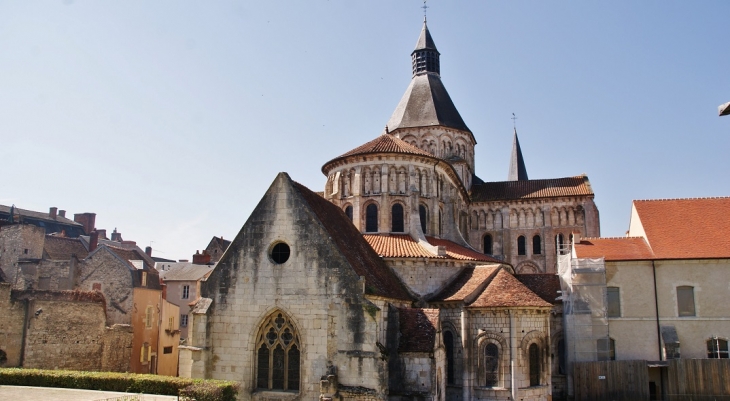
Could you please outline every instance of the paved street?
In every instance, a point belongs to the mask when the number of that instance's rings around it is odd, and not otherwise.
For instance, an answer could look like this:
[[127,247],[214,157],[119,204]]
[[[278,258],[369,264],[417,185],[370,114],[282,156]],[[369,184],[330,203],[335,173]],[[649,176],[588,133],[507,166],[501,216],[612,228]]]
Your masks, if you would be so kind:
[[[176,401],[179,399],[175,396],[170,396],[139,394],[86,390],[55,388],[34,387],[8,386],[0,385],[0,400],[25,401],[51,400],[56,401],[97,401],[110,399],[116,401],[134,401],[138,400],[151,401]],[[126,397],[132,397],[127,400],[121,397]],[[133,397],[138,395],[138,399]]]

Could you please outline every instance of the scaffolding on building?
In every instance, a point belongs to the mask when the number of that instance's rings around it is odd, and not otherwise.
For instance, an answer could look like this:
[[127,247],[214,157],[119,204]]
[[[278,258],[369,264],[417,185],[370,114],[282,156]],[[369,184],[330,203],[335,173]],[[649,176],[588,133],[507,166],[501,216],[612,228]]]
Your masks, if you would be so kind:
[[568,390],[569,394],[573,395],[573,362],[597,361],[614,359],[613,348],[610,340],[607,312],[607,293],[605,263],[604,259],[578,259],[573,257],[571,251],[559,252],[558,259],[558,272],[561,284],[563,307],[566,370]]

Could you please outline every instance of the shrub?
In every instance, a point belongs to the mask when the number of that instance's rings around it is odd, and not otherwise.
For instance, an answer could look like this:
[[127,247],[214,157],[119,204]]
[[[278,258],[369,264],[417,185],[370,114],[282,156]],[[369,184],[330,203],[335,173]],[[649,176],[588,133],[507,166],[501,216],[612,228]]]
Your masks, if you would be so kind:
[[121,392],[140,393],[181,396],[194,399],[198,401],[235,401],[239,386],[236,382],[213,380],[205,380],[143,374],[120,373],[30,369],[12,368],[0,368],[0,385],[51,387],[97,390]]

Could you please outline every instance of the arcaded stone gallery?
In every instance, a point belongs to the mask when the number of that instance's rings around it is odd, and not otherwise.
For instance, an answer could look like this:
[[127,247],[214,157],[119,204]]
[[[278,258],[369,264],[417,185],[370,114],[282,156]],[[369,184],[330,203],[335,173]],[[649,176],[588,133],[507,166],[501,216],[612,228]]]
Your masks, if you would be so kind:
[[440,55],[424,21],[412,58],[413,78],[381,135],[323,164],[324,192],[315,192],[293,181],[286,172],[278,175],[202,287],[202,297],[191,309],[188,346],[180,347],[180,375],[241,381],[243,400],[547,400],[564,392],[565,382],[558,350],[562,345],[560,286],[555,271],[556,256],[566,251],[573,235],[599,236],[599,219],[587,176],[529,180],[515,130],[508,180],[486,183],[475,175],[475,137],[459,114],[440,78]]

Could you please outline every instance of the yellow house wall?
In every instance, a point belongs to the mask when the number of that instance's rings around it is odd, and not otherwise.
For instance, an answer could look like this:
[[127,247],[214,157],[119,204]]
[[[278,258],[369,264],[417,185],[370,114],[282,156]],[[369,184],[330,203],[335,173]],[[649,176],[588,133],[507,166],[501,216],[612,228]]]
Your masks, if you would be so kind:
[[[606,262],[607,287],[620,287],[621,311],[621,318],[609,318],[609,332],[616,345],[616,359],[623,360],[637,359],[660,360],[657,328],[656,307],[658,303],[660,326],[674,325],[680,340],[681,358],[707,358],[706,341],[714,336],[730,340],[730,319],[727,312],[727,303],[730,298],[730,260],[685,260],[655,261],[657,289],[657,301],[655,305],[654,280],[651,261]],[[694,286],[696,317],[678,317],[676,288],[679,286]]]

